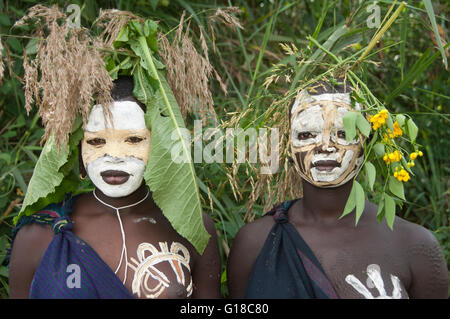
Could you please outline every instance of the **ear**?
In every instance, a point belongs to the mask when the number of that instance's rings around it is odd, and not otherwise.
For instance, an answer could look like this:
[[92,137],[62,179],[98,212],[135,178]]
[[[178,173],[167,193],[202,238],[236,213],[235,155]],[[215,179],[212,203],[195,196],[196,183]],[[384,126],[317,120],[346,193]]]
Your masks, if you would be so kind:
[[83,161],[82,156],[82,143],[80,142],[78,146],[78,153],[79,167],[79,171],[82,178],[84,178],[88,175],[87,174]]

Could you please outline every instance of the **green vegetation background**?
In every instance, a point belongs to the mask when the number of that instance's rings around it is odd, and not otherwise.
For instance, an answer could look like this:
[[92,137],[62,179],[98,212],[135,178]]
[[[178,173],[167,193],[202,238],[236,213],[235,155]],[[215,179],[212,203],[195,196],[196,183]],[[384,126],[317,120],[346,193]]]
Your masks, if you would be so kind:
[[[224,95],[217,80],[211,82],[216,111],[219,119],[226,119],[229,112],[242,112],[257,97],[252,106],[262,109],[271,103],[260,97],[264,81],[274,65],[284,58],[280,43],[292,43],[298,48],[306,51],[310,50],[306,37],[318,31],[315,38],[323,44],[341,22],[358,13],[355,25],[344,38],[353,50],[365,49],[371,37],[370,30],[364,27],[365,19],[370,15],[363,6],[357,13],[361,0],[315,1],[311,0],[289,1],[204,1],[181,0],[97,1],[89,0],[73,1],[14,1],[0,0],[0,29],[4,60],[6,67],[4,79],[0,87],[0,298],[8,298],[8,271],[3,262],[13,219],[19,212],[21,202],[41,149],[40,142],[43,130],[35,110],[27,117],[24,106],[22,57],[29,39],[10,35],[18,35],[11,28],[15,21],[23,16],[28,8],[38,3],[49,5],[56,3],[63,9],[70,4],[78,4],[81,9],[81,25],[90,26],[98,14],[100,8],[118,8],[158,20],[163,30],[169,30],[177,25],[184,10],[188,15],[195,14],[193,21],[208,34],[207,41],[211,61],[228,87],[228,96]],[[373,51],[380,50],[371,59],[380,63],[366,65],[364,79],[372,91],[381,101],[391,100],[387,106],[391,112],[408,112],[421,129],[418,139],[424,150],[424,157],[416,161],[415,176],[405,185],[407,202],[397,215],[424,226],[435,234],[443,249],[448,265],[450,264],[449,205],[449,118],[450,80],[440,54],[434,59],[429,58],[438,51],[427,11],[422,1],[409,1],[406,9],[393,24]],[[236,198],[222,164],[196,164],[205,211],[214,219],[219,237],[224,270],[229,247],[238,229],[246,222],[244,218],[251,189],[245,189]],[[239,18],[244,30],[215,26],[214,44],[207,16],[214,13],[214,9],[226,7],[230,5],[240,8]],[[432,1],[437,24],[444,41],[448,36],[449,10],[448,1]],[[385,15],[393,0],[377,1],[381,8],[381,18]],[[263,214],[262,206],[254,205],[255,218]],[[224,296],[227,296],[225,271],[222,277]],[[192,27],[194,40],[200,46],[199,34]],[[239,169],[240,178],[245,181],[246,169]],[[192,128],[194,116],[187,126]],[[397,92],[392,100],[391,92]]]

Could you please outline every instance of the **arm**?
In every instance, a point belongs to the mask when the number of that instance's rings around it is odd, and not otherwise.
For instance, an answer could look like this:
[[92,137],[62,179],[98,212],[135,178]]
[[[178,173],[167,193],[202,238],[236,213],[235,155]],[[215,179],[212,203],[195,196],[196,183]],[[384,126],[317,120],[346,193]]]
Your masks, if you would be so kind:
[[194,288],[192,298],[200,299],[209,298],[221,298],[220,282],[221,270],[221,259],[218,246],[217,237],[214,224],[210,217],[203,212],[203,219],[206,229],[211,236],[209,242],[202,255],[197,257],[192,273]]
[[408,293],[411,298],[448,298],[448,269],[441,249],[437,240],[431,232],[422,227],[418,227],[414,232],[414,237],[413,243],[408,250],[410,262],[411,275],[412,281]]
[[227,279],[230,298],[244,298],[248,281],[250,277],[251,270],[263,246],[269,232],[273,224],[273,220],[271,216],[261,218],[242,227],[237,234],[233,241],[228,260],[227,271]]
[[49,226],[44,226],[36,224],[31,224],[22,227],[15,237],[11,252],[9,276],[10,298],[29,298],[30,287],[36,270],[47,248],[53,237],[53,232]]

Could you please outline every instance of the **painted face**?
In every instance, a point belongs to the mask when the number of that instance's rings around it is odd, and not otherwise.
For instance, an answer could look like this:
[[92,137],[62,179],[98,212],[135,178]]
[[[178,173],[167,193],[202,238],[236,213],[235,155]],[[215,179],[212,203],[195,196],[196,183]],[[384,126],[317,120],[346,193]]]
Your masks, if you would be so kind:
[[96,187],[109,197],[123,197],[132,193],[141,185],[150,150],[150,132],[145,126],[144,113],[137,103],[129,101],[114,102],[111,108],[113,126],[106,120],[101,105],[94,106],[90,114],[88,122],[84,132],[84,138],[82,142],[82,158],[88,175]]
[[291,149],[295,165],[298,172],[307,182],[319,187],[336,187],[342,185],[354,177],[363,161],[362,140],[361,136],[350,142],[346,140],[342,118],[351,108],[350,97],[348,93],[343,94],[323,94],[310,96],[306,91],[302,91],[298,96],[291,110]]

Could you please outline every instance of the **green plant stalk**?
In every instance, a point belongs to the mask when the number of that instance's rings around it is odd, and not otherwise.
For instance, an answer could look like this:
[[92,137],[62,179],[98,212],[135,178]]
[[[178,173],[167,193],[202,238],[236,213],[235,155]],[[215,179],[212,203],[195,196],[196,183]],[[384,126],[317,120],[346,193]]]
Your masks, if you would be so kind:
[[266,31],[263,40],[263,42],[261,50],[260,50],[257,62],[253,75],[252,81],[248,92],[247,99],[247,107],[249,106],[248,101],[250,100],[255,83],[256,79],[262,60],[265,51],[272,26],[274,19],[275,15],[272,15],[266,28]]
[[364,60],[364,59],[376,44],[381,38],[383,35],[396,19],[400,13],[403,8],[405,7],[406,3],[403,1],[381,29],[379,32],[377,32],[369,43],[366,49],[352,68],[353,68]]

